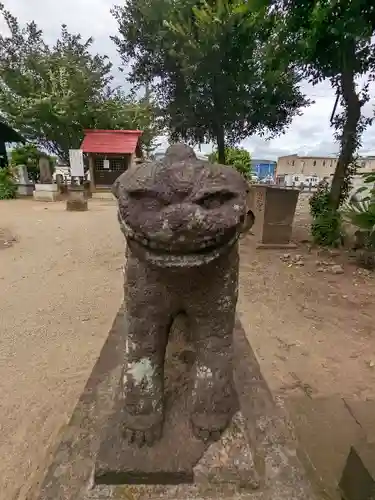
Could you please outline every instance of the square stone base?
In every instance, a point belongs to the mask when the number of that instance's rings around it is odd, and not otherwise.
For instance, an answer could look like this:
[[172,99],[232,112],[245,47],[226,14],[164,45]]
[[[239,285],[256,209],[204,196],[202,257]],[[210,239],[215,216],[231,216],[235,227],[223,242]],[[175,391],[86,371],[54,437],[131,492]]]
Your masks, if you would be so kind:
[[[126,330],[122,309],[116,319],[84,391],[65,430],[46,475],[27,500],[195,500],[314,500],[314,495],[296,453],[296,442],[283,409],[273,399],[238,319],[234,333],[235,380],[240,410],[234,414],[231,424],[218,441],[208,445],[194,439],[189,433],[184,405],[183,390],[172,402],[166,420],[175,423],[175,429],[164,429],[165,436],[149,458],[140,448],[129,450],[119,436],[121,421],[121,410],[116,403],[122,368]],[[183,356],[179,350],[167,352],[166,385],[171,387],[168,377],[175,375],[174,380],[178,387],[185,387],[187,370],[178,364],[189,365],[191,357],[183,346]],[[178,326],[171,329],[172,346],[180,343]],[[161,472],[171,473],[163,485]],[[176,429],[182,434],[176,437]],[[178,481],[178,472],[183,472]],[[134,482],[135,472],[139,475]]]
[[62,198],[59,191],[57,184],[35,184],[35,189],[33,193],[33,196],[36,201],[52,202],[56,201],[60,201]]
[[34,184],[18,184],[17,189],[17,196],[23,197],[26,196],[33,196],[34,188]]

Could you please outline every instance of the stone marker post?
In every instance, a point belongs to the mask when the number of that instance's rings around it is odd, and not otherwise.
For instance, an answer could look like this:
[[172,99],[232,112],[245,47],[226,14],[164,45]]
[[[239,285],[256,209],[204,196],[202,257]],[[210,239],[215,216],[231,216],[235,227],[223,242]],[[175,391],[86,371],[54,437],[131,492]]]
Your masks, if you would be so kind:
[[42,184],[52,184],[53,182],[52,174],[51,169],[50,163],[48,159],[49,158],[41,157],[39,161],[40,179],[39,183]]
[[34,188],[34,186],[30,181],[28,176],[27,167],[24,165],[18,165],[17,167],[18,183],[17,190],[17,194],[20,196],[32,196]]
[[28,173],[26,165],[18,165],[17,168],[18,177],[19,181],[19,184],[29,184],[29,180]]
[[33,194],[35,200],[40,201],[58,201],[60,196],[57,184],[53,183],[53,180],[50,163],[48,158],[42,157],[39,161],[40,178],[39,183],[35,185],[35,189]]

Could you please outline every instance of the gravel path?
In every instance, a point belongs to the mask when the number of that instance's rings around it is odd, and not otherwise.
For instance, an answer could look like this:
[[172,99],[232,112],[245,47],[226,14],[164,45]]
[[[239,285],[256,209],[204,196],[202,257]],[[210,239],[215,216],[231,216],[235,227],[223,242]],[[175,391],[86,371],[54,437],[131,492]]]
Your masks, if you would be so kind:
[[53,444],[62,425],[67,422],[105,339],[122,299],[123,237],[119,230],[113,202],[93,201],[87,213],[67,213],[64,203],[47,204],[25,200],[0,202],[0,225],[3,235],[11,235],[18,240],[11,247],[0,245],[0,456],[0,500],[22,499],[43,462],[48,447]]

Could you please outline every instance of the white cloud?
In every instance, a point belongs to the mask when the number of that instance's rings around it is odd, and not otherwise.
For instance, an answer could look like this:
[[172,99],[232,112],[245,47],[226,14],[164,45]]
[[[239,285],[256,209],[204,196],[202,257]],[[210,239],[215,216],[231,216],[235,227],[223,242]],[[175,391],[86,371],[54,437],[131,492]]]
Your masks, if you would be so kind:
[[[56,2],[52,0],[3,0],[6,7],[23,23],[33,20],[43,29],[47,41],[52,42],[57,38],[61,24],[67,24],[70,31],[81,33],[84,38],[91,36],[95,39],[94,50],[109,56],[114,66],[115,83],[126,85],[124,74],[118,72],[117,68],[121,63],[115,47],[109,36],[115,34],[117,30],[116,23],[109,10],[117,3],[122,3],[123,0],[68,0],[62,2]],[[252,152],[253,156],[274,159],[281,155],[294,153],[323,155],[337,153],[337,148],[329,121],[335,99],[335,95],[330,86],[329,82],[324,82],[314,87],[305,83],[304,89],[309,97],[316,102],[304,110],[302,116],[296,117],[284,135],[269,141],[256,136],[249,138],[243,142],[242,146]],[[363,136],[363,152],[367,154],[375,154],[375,125],[367,129]],[[367,113],[372,113],[372,106],[369,102],[366,109]],[[211,146],[202,146],[202,151],[206,152],[211,150]],[[4,32],[5,26],[0,19],[0,32]],[[375,97],[375,89],[372,87],[372,97]]]

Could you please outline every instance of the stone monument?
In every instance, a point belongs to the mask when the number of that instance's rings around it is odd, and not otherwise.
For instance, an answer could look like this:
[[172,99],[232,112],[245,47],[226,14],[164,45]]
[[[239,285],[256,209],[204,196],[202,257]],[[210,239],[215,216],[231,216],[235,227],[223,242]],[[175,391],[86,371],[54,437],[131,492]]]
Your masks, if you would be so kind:
[[29,180],[28,173],[26,165],[18,165],[17,168],[18,176],[17,195],[20,196],[32,196],[34,189],[34,184]]
[[127,241],[125,273],[124,302],[44,479],[38,487],[38,500],[117,500],[124,499],[161,500],[213,499],[242,500],[312,500],[314,496],[296,455],[296,447],[289,423],[281,407],[274,402],[236,312],[239,261],[238,240],[244,227],[248,227],[247,215],[247,183],[233,167],[199,161],[190,147],[177,143],[169,148],[163,161],[134,165],[117,179],[112,189],[118,203],[118,221]]
[[39,183],[35,183],[35,189],[33,195],[35,200],[40,201],[56,201],[60,199],[59,189],[57,184],[53,183],[53,179],[52,175],[50,162],[48,158],[42,157],[39,161],[40,178]]
[[52,184],[53,180],[52,176],[51,167],[49,159],[45,157],[41,157],[39,161],[40,179],[40,184]]
[[80,212],[88,210],[88,206],[87,197],[85,193],[84,186],[79,184],[71,184],[68,189],[68,197],[66,203],[66,207],[67,211],[80,211]]

